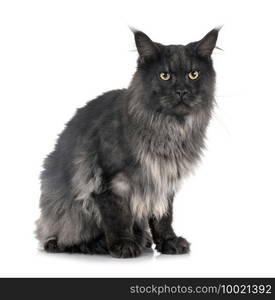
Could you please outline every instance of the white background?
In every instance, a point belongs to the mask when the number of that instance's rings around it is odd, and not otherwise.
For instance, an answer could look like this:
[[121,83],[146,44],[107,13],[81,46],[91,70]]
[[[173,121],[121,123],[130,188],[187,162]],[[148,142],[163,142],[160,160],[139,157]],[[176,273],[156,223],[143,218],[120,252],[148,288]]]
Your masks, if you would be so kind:
[[[0,276],[81,276],[100,277],[155,276],[159,277],[240,276],[275,276],[274,205],[274,189],[275,151],[274,140],[275,118],[274,78],[275,28],[273,1],[186,1],[182,0],[94,1],[59,1],[55,0],[39,1],[18,1],[8,0],[0,3],[0,136],[1,140],[0,171],[1,180],[0,221]],[[225,51],[216,50],[213,56],[217,73],[217,88],[216,95],[218,106],[208,132],[208,148],[202,163],[195,174],[186,181],[175,202],[175,230],[193,243],[191,255],[179,256],[169,256],[147,253],[136,259],[120,260],[109,257],[60,254],[46,254],[38,249],[38,245],[33,235],[34,221],[38,218],[39,182],[38,178],[43,159],[52,149],[57,136],[76,109],[103,92],[111,89],[127,87],[135,68],[137,55],[132,34],[127,25],[133,26],[146,32],[153,40],[166,44],[185,44],[199,39],[216,25],[223,25],[217,45]]]

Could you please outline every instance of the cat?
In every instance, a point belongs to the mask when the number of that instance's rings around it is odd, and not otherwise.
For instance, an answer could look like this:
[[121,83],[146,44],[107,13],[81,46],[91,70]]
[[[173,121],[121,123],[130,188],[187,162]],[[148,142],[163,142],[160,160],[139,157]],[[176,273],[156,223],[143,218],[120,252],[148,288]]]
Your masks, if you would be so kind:
[[175,234],[172,227],[173,199],[182,179],[189,174],[200,159],[205,143],[206,131],[214,105],[215,74],[211,56],[218,38],[219,28],[215,28],[205,35],[201,40],[184,45],[171,45],[167,46],[154,42],[143,32],[133,29],[138,54],[137,69],[128,88],[108,92],[89,102],[77,111],[57,140],[54,151],[45,159],[41,176],[41,194],[40,203],[41,215],[37,223],[36,236],[46,251],[95,254],[108,254],[114,257],[123,258],[137,257],[154,243],[157,251],[164,254],[182,254],[190,252],[190,245],[187,240]]

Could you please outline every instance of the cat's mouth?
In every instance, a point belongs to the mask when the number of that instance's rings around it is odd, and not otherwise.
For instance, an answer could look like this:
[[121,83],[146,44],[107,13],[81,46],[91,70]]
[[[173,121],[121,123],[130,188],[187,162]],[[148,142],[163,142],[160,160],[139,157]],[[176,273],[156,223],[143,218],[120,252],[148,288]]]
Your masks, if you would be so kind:
[[199,103],[195,100],[197,99],[191,99],[185,100],[181,99],[181,101],[180,101],[174,105],[173,110],[176,114],[185,115],[190,115],[194,113],[199,109],[198,104]]
[[179,114],[183,116],[183,115],[187,116],[185,115],[190,115],[192,112],[193,111],[191,106],[188,104],[181,102],[178,103],[174,106],[173,111],[174,113]]
[[178,107],[178,106],[187,109],[185,110],[190,110],[188,111],[192,110],[192,107],[193,109],[195,103],[192,102],[192,100],[182,99],[177,103],[176,107]]
[[188,98],[186,97],[185,99],[185,97],[180,100],[178,104],[179,105],[181,105],[187,109],[191,110],[196,109],[196,108],[201,102],[201,101],[200,97],[190,96]]
[[164,110],[167,109],[171,111],[169,112],[173,112],[173,111],[178,114],[189,114],[193,112],[195,108],[196,104],[196,99],[190,95],[188,97],[176,98],[169,96],[171,97],[161,97],[161,105]]
[[179,104],[184,106],[188,108],[192,108],[192,107],[191,103],[188,103],[184,101],[181,101]]

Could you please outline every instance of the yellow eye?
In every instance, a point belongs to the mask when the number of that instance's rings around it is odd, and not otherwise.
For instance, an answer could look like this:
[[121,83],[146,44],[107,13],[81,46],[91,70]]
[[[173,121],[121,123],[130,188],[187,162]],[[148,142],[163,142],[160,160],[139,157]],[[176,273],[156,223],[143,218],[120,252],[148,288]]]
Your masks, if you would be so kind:
[[171,77],[170,73],[166,72],[161,72],[160,74],[160,78],[165,81],[169,80]]
[[188,76],[191,80],[194,80],[198,78],[199,76],[199,71],[193,71],[189,73]]

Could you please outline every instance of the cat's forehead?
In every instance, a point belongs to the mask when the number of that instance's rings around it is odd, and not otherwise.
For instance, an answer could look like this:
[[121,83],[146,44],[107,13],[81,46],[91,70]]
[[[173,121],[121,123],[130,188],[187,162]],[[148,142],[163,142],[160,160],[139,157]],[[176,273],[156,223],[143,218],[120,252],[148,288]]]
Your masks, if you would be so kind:
[[164,49],[162,58],[162,62],[165,66],[167,68],[171,71],[175,71],[179,70],[190,69],[194,63],[193,59],[189,56],[187,51],[185,47],[182,45],[168,45],[170,46],[165,46]]

